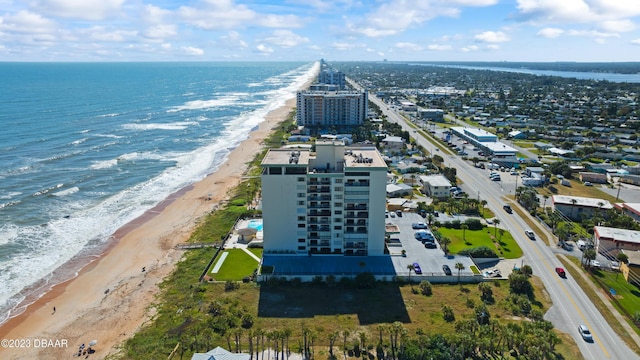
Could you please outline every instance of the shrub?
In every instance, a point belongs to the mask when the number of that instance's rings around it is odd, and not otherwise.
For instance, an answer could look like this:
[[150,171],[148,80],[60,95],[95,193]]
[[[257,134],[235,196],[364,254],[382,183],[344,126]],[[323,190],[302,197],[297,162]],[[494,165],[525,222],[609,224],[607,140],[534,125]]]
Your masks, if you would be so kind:
[[432,294],[432,285],[429,281],[425,280],[422,280],[419,286],[421,290],[421,293],[426,296],[431,296]]
[[480,230],[484,227],[483,226],[479,219],[467,219],[465,222],[465,223],[468,227],[469,230]]
[[442,307],[442,311],[444,320],[448,322],[452,322],[455,321],[455,316],[453,310],[450,306],[446,305],[443,305]]
[[472,248],[464,249],[459,252],[459,255],[467,255],[478,258],[496,258],[498,257],[496,253],[491,249],[485,246],[479,246],[481,247],[476,247]]

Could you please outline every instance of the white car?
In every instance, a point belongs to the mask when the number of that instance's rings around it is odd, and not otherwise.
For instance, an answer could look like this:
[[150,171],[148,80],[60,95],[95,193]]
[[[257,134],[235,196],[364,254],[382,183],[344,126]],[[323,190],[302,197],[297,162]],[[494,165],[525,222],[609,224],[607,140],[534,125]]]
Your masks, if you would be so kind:
[[524,231],[528,238],[532,239],[530,240],[535,240],[535,233],[533,231],[529,230],[526,230]]
[[578,330],[583,339],[588,342],[592,342],[593,341],[593,337],[586,325],[579,325],[578,328]]

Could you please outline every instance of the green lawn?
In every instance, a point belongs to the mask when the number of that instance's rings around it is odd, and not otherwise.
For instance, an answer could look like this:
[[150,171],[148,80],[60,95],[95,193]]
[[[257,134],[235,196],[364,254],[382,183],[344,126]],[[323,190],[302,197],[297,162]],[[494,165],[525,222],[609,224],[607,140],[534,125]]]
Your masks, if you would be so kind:
[[495,228],[489,227],[477,231],[466,230],[465,239],[463,241],[463,230],[459,229],[448,229],[441,226],[438,230],[441,234],[452,240],[449,246],[449,251],[455,254],[464,249],[473,247],[486,246],[495,251],[501,257],[509,259],[513,259],[521,257],[523,253],[521,249],[513,238],[510,233],[506,231],[501,235],[499,229],[497,229],[497,235],[498,241],[494,244],[494,234]]
[[[231,249],[223,251],[228,254],[218,272],[219,273],[211,273],[207,274],[212,277],[217,281],[225,281],[229,280],[236,281],[242,280],[243,277],[251,275],[254,269],[258,268],[258,262],[253,258],[240,249]],[[212,270],[222,258],[222,254],[221,252],[212,267]],[[254,250],[262,250],[260,249],[251,249]]]
[[613,289],[616,294],[615,298],[617,303],[630,314],[633,315],[640,311],[640,288],[634,285],[627,283],[623,275],[617,272],[612,272],[597,270],[593,270],[593,277],[599,280],[604,286],[600,285],[605,289]]

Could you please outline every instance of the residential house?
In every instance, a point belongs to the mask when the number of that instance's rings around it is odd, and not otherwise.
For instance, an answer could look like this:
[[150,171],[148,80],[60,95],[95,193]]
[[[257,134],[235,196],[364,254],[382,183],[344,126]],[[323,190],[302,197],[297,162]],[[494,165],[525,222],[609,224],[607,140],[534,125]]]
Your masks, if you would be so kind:
[[593,215],[599,212],[602,217],[606,216],[606,211],[611,209],[614,207],[606,200],[602,199],[573,196],[559,195],[553,195],[551,198],[552,208],[555,212],[557,210],[567,217],[574,221],[581,221],[583,218],[595,216]]
[[450,191],[452,184],[445,176],[441,175],[423,175],[419,177],[422,184],[422,192],[430,197],[442,200],[450,197]]
[[640,250],[640,231],[598,226],[594,226],[594,240],[599,252],[615,253],[622,249],[632,251],[636,251]]

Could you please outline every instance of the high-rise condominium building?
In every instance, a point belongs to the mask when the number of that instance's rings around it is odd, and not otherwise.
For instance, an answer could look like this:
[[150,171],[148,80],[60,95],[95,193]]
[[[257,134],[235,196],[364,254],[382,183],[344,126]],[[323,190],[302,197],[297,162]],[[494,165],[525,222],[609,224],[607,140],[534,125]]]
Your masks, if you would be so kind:
[[366,91],[354,91],[350,90],[332,91],[322,91],[306,90],[297,93],[297,124],[306,127],[314,127],[325,128],[334,127],[339,128],[356,126],[363,124],[367,114],[367,105],[368,97]]
[[282,253],[306,255],[323,254],[370,256],[384,254],[386,181],[387,166],[380,154],[375,148],[348,148],[340,141],[318,141],[315,145],[315,153],[308,150],[270,149],[262,162],[262,196],[264,252],[274,254]]

